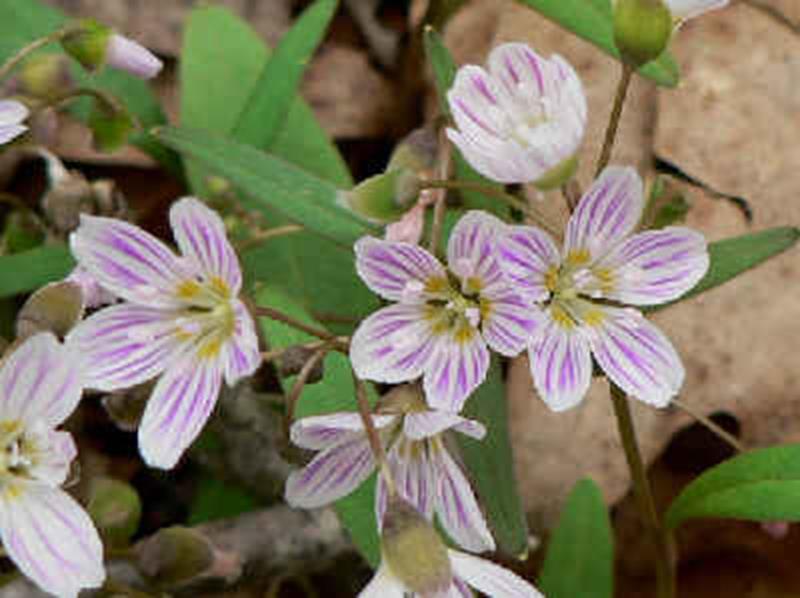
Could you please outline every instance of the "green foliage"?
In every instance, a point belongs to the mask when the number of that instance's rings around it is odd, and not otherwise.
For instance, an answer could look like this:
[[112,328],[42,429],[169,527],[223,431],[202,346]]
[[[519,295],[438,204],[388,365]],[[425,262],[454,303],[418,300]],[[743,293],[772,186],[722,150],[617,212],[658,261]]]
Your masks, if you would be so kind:
[[0,255],[0,298],[8,297],[13,295],[32,291],[50,282],[64,278],[74,266],[74,261],[69,251],[65,246],[55,245],[49,245],[10,255]]
[[684,489],[668,510],[665,520],[668,527],[674,529],[687,519],[703,517],[731,518],[764,521],[780,520],[800,521],[800,443],[768,448],[742,454],[705,472]]
[[558,525],[550,539],[544,564],[539,583],[540,590],[549,598],[611,598],[613,594],[613,566],[614,562],[613,535],[607,510],[600,490],[591,479],[583,479],[576,484],[566,501]]
[[513,458],[509,435],[505,389],[499,360],[494,358],[485,382],[474,392],[465,405],[464,416],[481,422],[487,427],[487,435],[483,440],[478,441],[460,434],[456,434],[464,462],[468,469],[473,486],[484,508],[500,549],[519,558],[524,558],[528,550],[528,529],[513,471]]
[[194,525],[218,519],[234,517],[253,510],[257,507],[257,502],[248,491],[227,480],[224,481],[213,475],[203,475],[200,479],[193,498],[188,518],[187,525]]
[[[606,53],[618,59],[620,58],[614,39],[613,13],[611,4],[612,0],[517,0],[521,3],[530,7],[580,37],[590,42]],[[667,87],[676,87],[679,81],[679,69],[669,52],[664,52],[660,57],[639,69],[640,74],[651,79],[659,85]]]

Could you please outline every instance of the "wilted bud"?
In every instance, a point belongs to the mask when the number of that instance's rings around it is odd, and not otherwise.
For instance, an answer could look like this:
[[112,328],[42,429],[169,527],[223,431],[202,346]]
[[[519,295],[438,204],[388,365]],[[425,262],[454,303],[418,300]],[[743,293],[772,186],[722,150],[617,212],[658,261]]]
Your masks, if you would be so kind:
[[137,565],[141,572],[160,586],[171,587],[185,585],[202,578],[219,577],[231,582],[241,576],[241,563],[239,558],[234,554],[217,550],[209,539],[197,530],[178,526],[160,529],[156,534],[136,546]]
[[162,68],[162,62],[145,48],[132,40],[115,33],[111,28],[93,19],[82,19],[71,25],[68,29],[61,42],[65,51],[89,71],[97,71],[107,64],[111,67],[126,71],[135,76],[147,79],[154,77]]
[[431,127],[423,127],[414,130],[401,140],[395,147],[389,160],[386,170],[409,169],[419,174],[435,168],[438,143],[435,130]]
[[147,398],[151,395],[155,383],[150,381],[127,389],[108,394],[102,400],[102,404],[110,418],[119,429],[129,432],[134,432],[138,429],[146,404]]
[[388,392],[380,397],[376,407],[376,413],[383,415],[400,415],[413,412],[422,412],[427,410],[427,406],[419,384],[411,383],[413,384],[403,384],[395,386]]
[[400,217],[419,194],[420,190],[420,178],[412,169],[403,168],[384,172],[366,179],[347,192],[342,192],[342,198],[346,206],[355,212],[371,220],[383,223],[394,221]]
[[452,584],[452,570],[446,546],[432,524],[405,500],[393,495],[389,499],[383,522],[381,542],[383,560],[394,577],[398,579],[408,591],[423,596],[445,594]]
[[672,15],[668,6],[661,0],[614,0],[614,41],[621,54],[623,60],[633,66],[638,67],[660,56],[667,47],[674,27]]
[[128,544],[133,534],[137,531],[141,517],[142,508],[140,499],[135,489],[127,483],[110,478],[97,478],[92,481],[90,489],[90,496],[87,509],[98,530],[106,543],[114,547],[124,547]]
[[575,155],[566,159],[554,167],[533,183],[536,188],[542,191],[547,191],[559,188],[570,181],[573,177],[577,169],[579,161],[577,155]]
[[60,338],[64,337],[81,318],[83,314],[83,297],[79,286],[71,282],[62,281],[48,284],[38,290],[30,296],[18,314],[16,324],[16,334],[18,339],[26,338],[38,332],[50,331]]
[[125,145],[135,128],[135,122],[131,114],[121,107],[115,107],[105,106],[96,101],[89,117],[88,124],[93,134],[93,145],[99,152],[113,152]]
[[[278,358],[277,363],[279,375],[283,378],[298,374],[308,361],[316,354],[318,350],[300,346],[291,346],[284,350]],[[312,384],[320,381],[324,374],[324,360],[319,359],[311,371],[306,381],[306,384]]]
[[23,95],[45,100],[49,100],[62,94],[73,86],[73,80],[70,74],[67,60],[62,53],[41,53],[34,55],[25,61],[18,71],[17,76],[17,85],[19,90]]

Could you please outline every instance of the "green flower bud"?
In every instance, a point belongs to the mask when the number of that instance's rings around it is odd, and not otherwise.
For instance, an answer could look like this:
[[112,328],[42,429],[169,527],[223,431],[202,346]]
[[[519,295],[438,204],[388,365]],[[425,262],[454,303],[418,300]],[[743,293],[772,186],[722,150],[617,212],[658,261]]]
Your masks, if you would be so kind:
[[416,172],[407,168],[403,168],[384,172],[366,179],[347,192],[342,192],[342,197],[344,204],[357,213],[371,220],[382,223],[391,222],[398,219],[418,196],[420,189],[420,179]]
[[56,97],[73,87],[73,80],[69,72],[69,66],[64,55],[60,53],[40,53],[32,56],[26,60],[17,73],[17,77],[21,93],[34,98],[48,100]]
[[614,0],[614,41],[621,54],[623,61],[633,66],[638,67],[660,56],[667,47],[674,27],[673,20],[670,10],[662,0]]
[[93,72],[105,66],[108,44],[113,32],[111,28],[91,18],[79,20],[68,27],[67,32],[61,40],[61,44],[65,51],[85,68]]
[[534,183],[534,186],[541,191],[546,191],[559,188],[573,178],[577,169],[579,161],[577,155],[575,155],[565,160],[550,170]]
[[452,571],[447,549],[440,536],[430,523],[411,504],[396,496],[391,496],[389,500],[383,523],[382,540],[382,549],[383,561],[394,577],[400,581],[408,591],[422,596],[435,595],[446,592],[452,582]]
[[114,547],[124,547],[128,545],[131,537],[137,530],[141,519],[142,507],[140,499],[134,488],[124,482],[110,478],[97,478],[92,481],[88,506],[88,511],[105,542]]

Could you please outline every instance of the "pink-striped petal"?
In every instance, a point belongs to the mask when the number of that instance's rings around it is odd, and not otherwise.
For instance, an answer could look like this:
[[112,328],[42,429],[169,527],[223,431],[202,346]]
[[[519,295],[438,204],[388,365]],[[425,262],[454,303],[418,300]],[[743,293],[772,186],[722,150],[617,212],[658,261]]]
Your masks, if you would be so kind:
[[0,125],[0,145],[6,144],[26,132],[29,128],[25,125]]
[[[433,517],[435,495],[437,491],[437,473],[423,445],[402,439],[395,443],[387,456],[387,464],[391,472],[397,493],[430,521]],[[376,497],[376,520],[382,523],[385,514],[386,502],[385,497]]]
[[172,364],[160,378],[149,399],[138,431],[139,449],[144,460],[149,466],[164,469],[172,469],[185,451],[200,433],[211,413],[219,395],[222,379],[222,371],[216,362],[197,360],[187,355]]
[[590,263],[604,256],[633,232],[641,217],[644,204],[642,180],[634,168],[610,166],[605,169],[584,195],[570,218],[567,228],[565,242],[564,259],[578,265]]
[[476,331],[470,338],[457,340],[449,333],[438,336],[434,351],[425,370],[423,385],[428,406],[433,409],[459,412],[467,398],[485,379],[489,366],[489,352],[483,339]]
[[447,280],[444,268],[437,259],[421,247],[407,243],[386,241],[371,237],[363,237],[355,244],[356,268],[360,277],[371,290],[385,299],[395,301],[418,302],[429,296],[438,296],[438,291],[430,292]]
[[454,578],[453,583],[446,598],[474,598],[474,594],[467,584],[460,579]]
[[123,303],[100,310],[76,326],[67,337],[66,342],[75,355],[80,355],[87,387],[107,391],[130,387],[148,380],[160,374],[179,355],[184,344],[176,333],[177,313],[129,303]]
[[574,407],[582,400],[588,390],[591,380],[592,367],[589,341],[576,326],[569,327],[555,321],[551,318],[542,331],[531,343],[529,351],[529,363],[534,385],[539,395],[551,410],[558,412]]
[[38,423],[26,429],[26,435],[37,447],[37,458],[29,469],[29,473],[32,478],[53,487],[61,486],[69,476],[72,462],[77,457],[77,448],[71,434],[67,432],[47,429],[46,424]]
[[243,378],[251,375],[258,369],[262,360],[254,322],[252,317],[244,304],[238,300],[233,300],[232,305],[234,313],[235,328],[232,336],[225,346],[224,351],[224,374],[226,383],[231,387]]
[[634,305],[656,305],[675,300],[695,286],[707,272],[709,265],[709,258],[706,241],[702,234],[684,227],[669,227],[664,229],[647,231],[634,235],[618,246],[595,266],[608,271],[609,288],[603,292],[603,297]]
[[[323,450],[359,436],[363,438],[365,434],[362,418],[357,412],[341,412],[322,415],[305,417],[293,423],[290,432],[290,436],[293,443],[300,447],[311,450]],[[372,420],[376,429],[382,429],[395,421],[398,416],[392,415],[373,415]]]
[[435,507],[437,516],[443,528],[454,542],[465,549],[474,553],[495,550],[495,543],[486,521],[470,485],[463,473],[444,447],[442,447],[431,457],[435,468],[435,478],[437,482],[436,502]]
[[686,374],[680,358],[671,343],[663,333],[634,309],[604,308],[605,317],[602,323],[596,326],[590,336],[592,352],[597,362],[609,378],[629,395],[657,407],[665,407],[679,391]]
[[5,488],[0,501],[0,539],[5,550],[19,570],[46,592],[60,597],[75,598],[82,589],[99,587],[104,583],[103,549],[99,536],[88,516],[76,501],[60,489],[41,484],[26,482],[18,482],[11,488]]
[[544,598],[544,596],[529,583],[510,571],[487,560],[452,549],[448,551],[454,575],[467,583],[487,596],[509,598]]
[[62,344],[50,333],[39,333],[26,340],[6,358],[0,367],[0,420],[21,420],[28,423],[40,422],[50,427],[57,426],[73,412],[79,402],[83,388],[83,377],[76,354]]
[[285,490],[285,498],[288,504],[296,508],[317,508],[331,503],[349,494],[368,478],[375,468],[374,458],[368,440],[361,435],[350,440],[335,445],[321,452],[305,467],[290,474],[287,480]]
[[495,217],[485,212],[473,210],[461,217],[449,237],[447,252],[449,269],[461,279],[462,291],[472,293],[490,293],[506,286],[496,256],[495,246],[497,237],[505,228],[505,224]]
[[405,304],[399,303],[382,309],[372,314],[361,323],[352,338],[350,346],[350,359],[355,372],[359,378],[388,383],[397,383],[414,379],[420,376],[433,354],[436,340],[429,324],[425,317],[425,306],[417,304]]
[[406,594],[404,586],[399,581],[394,578],[386,565],[381,565],[366,587],[358,594],[358,598],[403,598]]
[[403,431],[405,436],[414,440],[420,440],[431,437],[462,424],[470,421],[454,412],[430,410],[425,411],[408,413],[404,418],[403,425]]
[[561,265],[561,257],[551,237],[539,228],[530,226],[515,226],[508,228],[506,234],[502,235],[498,241],[498,260],[510,285],[529,302],[533,304],[546,300],[550,294],[547,281],[547,275]]
[[173,307],[183,305],[176,292],[180,284],[195,275],[188,264],[181,261],[167,246],[154,236],[135,226],[117,219],[82,215],[80,226],[70,237],[71,250],[78,261],[101,285],[116,295],[132,302],[155,307]]
[[544,318],[543,312],[536,304],[531,305],[527,301],[510,289],[506,288],[493,293],[491,297],[484,298],[485,312],[481,327],[483,338],[493,350],[507,357],[513,357],[517,355],[524,349],[532,335],[542,326]]
[[195,270],[203,275],[206,280],[219,279],[225,282],[233,296],[238,295],[242,284],[242,277],[238,259],[234,250],[228,241],[224,224],[219,215],[196,198],[186,197],[173,204],[169,214],[170,222],[175,240],[184,257],[192,262]]
[[683,21],[700,15],[708,11],[724,7],[728,4],[728,0],[665,0],[665,1],[671,12],[674,19]]

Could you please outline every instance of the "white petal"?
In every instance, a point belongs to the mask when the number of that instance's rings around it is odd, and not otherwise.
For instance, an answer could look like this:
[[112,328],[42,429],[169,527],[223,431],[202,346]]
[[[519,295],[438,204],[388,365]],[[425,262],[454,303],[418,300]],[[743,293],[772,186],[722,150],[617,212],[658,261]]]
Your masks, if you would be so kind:
[[454,575],[464,580],[471,586],[492,598],[544,598],[542,594],[526,581],[510,571],[487,560],[454,550],[448,550]]
[[349,494],[368,478],[374,469],[374,458],[368,441],[361,435],[352,439],[338,444],[320,452],[312,461],[301,470],[293,471],[287,479],[285,490],[285,500],[294,508],[317,508],[331,503]]
[[492,349],[504,356],[513,357],[519,354],[528,343],[531,337],[541,328],[545,320],[544,315],[538,305],[531,304],[515,292],[507,288],[491,297],[482,298],[483,302],[484,316],[481,327],[483,338]]
[[99,588],[104,581],[103,550],[100,539],[89,517],[76,501],[60,489],[40,484],[24,483],[17,487],[19,494],[14,493],[12,498],[7,487],[0,502],[0,537],[4,548],[18,568],[45,591],[58,596],[74,598],[82,588]]
[[428,410],[426,411],[408,413],[404,418],[403,426],[405,436],[414,440],[419,440],[434,436],[448,429],[453,428],[462,423],[469,421],[456,413],[447,411]]
[[[311,450],[321,450],[341,443],[356,436],[365,436],[363,421],[360,414],[352,412],[341,412],[322,415],[305,417],[297,421],[292,425],[290,433],[292,442],[300,447]],[[378,430],[386,427],[398,418],[394,415],[373,415],[373,424]]]
[[0,367],[0,420],[21,420],[29,423],[40,422],[52,427],[58,425],[74,411],[80,399],[83,388],[82,372],[75,353],[57,341],[53,334],[43,332],[30,337],[6,358]]
[[591,380],[592,366],[589,342],[577,327],[568,328],[550,319],[543,332],[532,341],[529,351],[529,363],[534,384],[539,395],[551,410],[558,412],[574,407],[582,400],[588,390]]
[[157,376],[180,354],[185,344],[176,333],[178,313],[129,303],[124,303],[102,309],[77,325],[67,336],[66,343],[74,354],[80,356],[87,387],[107,391],[130,387]]
[[252,317],[242,301],[234,300],[233,307],[235,322],[234,334],[224,347],[224,374],[227,385],[232,386],[244,377],[252,375],[259,367],[262,360],[254,322]]
[[[434,496],[437,490],[436,485],[436,473],[424,446],[420,443],[403,439],[394,444],[387,457],[387,464],[391,472],[398,494],[429,520],[433,518],[434,504]],[[377,521],[382,522],[384,513],[385,504],[381,500],[376,502],[376,511]]]
[[25,105],[18,101],[14,100],[0,100],[0,127],[3,127],[11,125],[18,125],[28,117],[29,111]]
[[0,145],[6,144],[27,131],[28,127],[24,125],[0,125]]
[[125,71],[142,79],[150,79],[154,77],[161,71],[163,64],[160,60],[146,48],[133,40],[118,34],[112,34],[108,42],[106,60],[108,65],[114,68]]
[[32,478],[54,487],[61,486],[69,476],[72,462],[77,455],[77,449],[71,434],[67,432],[47,429],[43,430],[36,430],[36,428],[45,424],[34,425],[32,428],[28,428],[28,442],[32,440],[36,447],[37,457],[29,471]]
[[483,552],[495,549],[495,543],[479,505],[470,485],[460,468],[451,457],[446,449],[442,447],[431,457],[435,467],[438,490],[436,494],[436,513],[443,528],[458,545],[471,552]]
[[165,469],[174,467],[184,452],[199,434],[209,417],[218,398],[222,379],[222,373],[217,363],[208,360],[202,361],[187,356],[172,364],[158,381],[148,402],[138,431],[139,447],[143,458],[149,466]]
[[379,310],[362,321],[352,338],[350,345],[350,359],[353,367],[359,378],[388,383],[397,383],[414,379],[420,376],[432,357],[436,340],[425,317],[425,306],[399,303]]
[[234,297],[239,294],[242,283],[242,276],[237,256],[227,238],[225,226],[219,215],[196,198],[186,197],[173,204],[170,210],[169,216],[173,234],[183,256],[192,261],[197,271],[203,274],[207,281],[215,277],[225,282]]
[[423,380],[423,385],[428,406],[433,409],[459,412],[467,398],[485,379],[489,366],[489,352],[481,335],[475,332],[468,338],[461,338],[457,340],[449,333],[436,337],[435,351],[426,368]]
[[505,224],[497,218],[485,212],[474,210],[468,212],[458,220],[449,238],[447,252],[449,269],[462,280],[462,290],[488,292],[499,285],[504,288],[505,282],[502,277],[502,273],[496,258],[495,246],[497,237],[505,228]]
[[358,594],[358,598],[404,598],[405,592],[403,585],[398,580],[394,579],[386,566],[382,564],[381,565],[367,586]]
[[604,308],[606,316],[602,323],[596,326],[594,332],[590,337],[593,356],[610,379],[629,395],[657,407],[665,407],[679,391],[686,375],[681,360],[668,338],[656,327],[650,323],[635,309]]
[[569,262],[577,252],[584,250],[589,251],[589,262],[594,261],[604,256],[633,232],[640,219],[644,205],[644,193],[642,181],[636,170],[630,167],[609,166],[602,172],[582,198],[570,218],[567,228],[564,249],[564,259]]
[[679,20],[686,20],[700,15],[708,11],[724,7],[728,4],[728,0],[665,0],[665,1],[671,12],[674,19]]
[[547,274],[561,266],[561,257],[551,237],[539,228],[530,226],[515,226],[509,228],[498,240],[498,251],[500,264],[510,285],[533,305],[549,298],[550,292],[547,286]]

